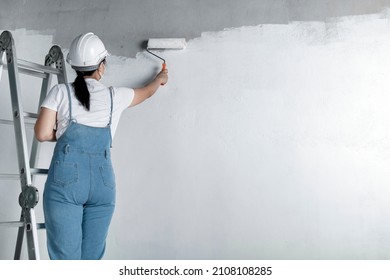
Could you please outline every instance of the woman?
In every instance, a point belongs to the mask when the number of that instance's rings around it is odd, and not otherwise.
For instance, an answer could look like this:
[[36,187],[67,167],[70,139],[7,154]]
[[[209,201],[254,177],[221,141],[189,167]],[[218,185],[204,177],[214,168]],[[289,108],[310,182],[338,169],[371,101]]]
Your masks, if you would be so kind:
[[124,88],[108,88],[99,82],[105,72],[106,57],[108,53],[102,41],[93,32],[77,36],[72,43],[66,60],[78,74],[73,84],[60,84],[53,87],[42,104],[38,119],[35,126],[35,136],[40,141],[57,141],[50,166],[43,196],[43,203],[47,236],[47,245],[50,259],[101,259],[105,250],[105,242],[115,203],[115,178],[111,163],[110,148],[121,113],[127,108],[139,104],[154,94],[161,85],[166,83],[168,79],[167,70],[163,70],[145,87],[136,89]]

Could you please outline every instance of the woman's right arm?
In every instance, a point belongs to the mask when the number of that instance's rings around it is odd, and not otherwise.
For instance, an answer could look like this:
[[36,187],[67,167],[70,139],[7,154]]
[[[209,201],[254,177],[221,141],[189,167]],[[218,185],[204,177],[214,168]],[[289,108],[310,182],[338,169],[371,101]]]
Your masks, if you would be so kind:
[[154,80],[144,87],[134,89],[134,97],[132,102],[129,107],[131,107],[137,105],[141,103],[153,95],[161,85],[165,85],[167,83],[168,79],[168,70],[164,68],[154,79]]
[[34,127],[35,136],[37,140],[41,142],[46,141],[56,141],[56,133],[55,128],[57,113],[56,111],[43,107],[42,107],[39,114],[37,121]]

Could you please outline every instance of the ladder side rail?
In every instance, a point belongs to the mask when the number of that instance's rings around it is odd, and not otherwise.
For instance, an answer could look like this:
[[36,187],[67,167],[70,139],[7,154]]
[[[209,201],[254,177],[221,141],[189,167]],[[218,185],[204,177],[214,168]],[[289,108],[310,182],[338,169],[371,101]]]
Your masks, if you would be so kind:
[[[20,93],[21,89],[19,80],[17,60],[16,50],[12,34],[8,31],[4,31],[0,37],[0,44],[1,48],[6,50],[7,64],[11,97],[12,111],[14,123],[15,139],[16,141],[20,178],[22,193],[28,189],[31,185],[32,181],[29,163],[29,158],[27,146],[27,140],[24,119],[24,113]],[[25,207],[22,211],[21,217],[23,217],[25,226],[19,229],[17,244],[18,247],[19,239],[21,229],[26,231],[27,242],[29,259],[39,259],[39,249],[37,241],[37,226],[35,220],[35,213],[33,209]],[[19,253],[16,249],[15,256]]]
[[[51,46],[51,48],[45,58],[45,67],[54,69],[57,71],[51,71],[57,75],[58,83],[67,83],[66,71],[63,54],[61,48],[57,45]],[[42,80],[41,92],[38,104],[38,108],[37,111],[39,112],[41,105],[45,99],[51,85],[52,79],[52,75],[49,75],[48,78]],[[39,152],[39,143],[34,136],[32,143],[31,151],[30,156],[30,166],[35,167],[37,163],[37,160]],[[55,68],[51,66],[55,65]]]
[[13,39],[9,32],[10,42],[6,50],[8,69],[9,82],[11,94],[11,98],[13,119],[14,125],[15,137],[17,148],[18,160],[19,166],[19,170],[21,178],[22,189],[27,186],[31,185],[31,177],[28,156],[27,140],[25,128],[25,124],[23,114],[23,109],[22,102],[20,94],[20,88],[21,90],[18,74],[18,70],[16,60],[16,52]]
[[[40,146],[38,140],[34,137],[33,137],[31,146],[30,157],[30,166],[32,167],[36,167],[39,151]],[[51,75],[49,75],[49,77],[45,79],[42,80],[42,84],[40,97],[38,105],[38,113],[40,108],[40,107],[48,91],[49,87],[51,83]],[[34,181],[34,176],[33,179]]]
[[1,47],[0,50],[0,80],[1,80],[3,69],[5,64],[6,64],[5,56],[5,52]]
[[25,211],[27,214],[25,217],[25,224],[26,236],[28,247],[27,245],[28,251],[28,255],[30,260],[39,260],[40,256],[38,238],[36,217],[34,208],[26,208]]
[[[45,66],[50,67],[55,64],[58,83],[67,83],[66,67],[65,69],[64,57],[62,51],[60,47],[55,44],[49,51],[45,58]],[[46,97],[52,82],[52,74],[50,74],[45,78],[42,81],[41,91],[37,111],[39,112],[41,105]],[[30,156],[30,167],[36,167],[40,147],[39,143],[34,136],[32,143],[31,151]],[[18,257],[20,258],[21,247],[23,239],[23,233],[21,232],[21,228],[19,228],[18,239],[17,244],[15,250],[15,258]],[[34,240],[34,235],[27,235],[27,239],[30,239],[30,243],[38,244],[38,240]],[[32,251],[29,245],[29,255],[34,255],[35,252],[39,257],[39,251]],[[36,226],[36,221],[29,221]],[[40,174],[44,173],[43,170],[40,170]],[[31,174],[35,172],[31,168]],[[44,224],[40,227],[44,228],[46,226]],[[34,181],[35,176],[31,178]],[[36,250],[40,249],[37,246]],[[36,217],[33,215],[29,217]]]
[[[23,209],[19,220],[21,225],[18,229],[18,232],[16,246],[14,257],[15,261],[20,259],[23,240],[24,237],[25,223],[23,212]],[[9,38],[11,38],[4,33],[0,36],[0,54],[1,62],[0,60],[1,66],[1,72],[3,69],[3,63],[6,64],[4,68],[8,70],[8,66],[6,65],[7,61],[2,59],[6,57],[6,45],[9,44]],[[14,121],[8,120],[2,120],[2,124],[7,124],[14,125]],[[20,178],[20,174],[16,174],[13,176],[17,179],[21,180]],[[3,175],[5,179],[8,176],[4,175]]]
[[19,227],[17,237],[16,243],[14,256],[14,260],[20,260],[24,236],[25,230],[25,214],[23,209],[22,209],[19,222],[23,223],[23,227]]
[[[20,221],[26,223],[26,229],[21,227],[20,226],[18,230],[16,246],[15,247],[14,260],[18,260],[21,258],[21,254],[24,236],[25,231],[31,230],[30,229],[28,224],[36,224],[35,220],[31,219],[35,216],[25,215],[24,211],[22,210],[20,218]],[[33,247],[29,246],[27,248],[29,256],[33,256],[32,259],[34,259],[34,256],[39,256],[39,248],[38,244],[37,235],[31,234],[26,234],[27,242],[29,244],[34,244],[38,245]],[[33,137],[31,150],[30,153],[30,167],[35,166],[36,164],[37,156],[39,152],[39,144],[35,137]],[[45,88],[47,92],[47,89],[51,82],[51,75],[47,75],[42,79],[41,99]],[[35,176],[31,176],[32,184],[36,183],[35,182]],[[30,211],[30,215],[33,209],[26,209],[26,211]],[[39,106],[43,101],[39,100]],[[31,167],[30,169],[30,173],[33,173]]]

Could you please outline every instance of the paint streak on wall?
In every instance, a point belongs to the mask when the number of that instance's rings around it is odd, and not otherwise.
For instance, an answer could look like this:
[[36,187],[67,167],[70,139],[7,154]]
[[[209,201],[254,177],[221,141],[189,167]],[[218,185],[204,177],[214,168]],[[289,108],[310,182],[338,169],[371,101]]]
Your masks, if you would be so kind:
[[[124,113],[114,142],[113,155],[117,176],[117,207],[108,241],[106,259],[366,259],[389,258],[389,214],[390,118],[389,51],[390,15],[385,11],[377,15],[337,18],[322,22],[294,22],[284,25],[261,25],[207,33],[189,42],[186,50],[159,53],[167,59],[170,76],[170,82],[148,101]],[[111,56],[105,81],[108,85],[141,86],[158,71],[161,63],[143,51],[134,59]],[[47,147],[40,163],[48,163],[51,147]],[[36,37],[27,34],[20,35],[21,42]],[[13,254],[2,250],[0,258],[10,258]],[[8,109],[2,93],[1,112]],[[1,135],[1,141],[9,147],[12,142]],[[5,75],[0,84],[3,93]],[[42,45],[46,50],[48,46],[46,41]],[[0,166],[7,166],[3,159]],[[0,182],[2,190],[7,186]],[[3,191],[1,199],[6,199]],[[69,69],[70,80],[73,74]]]

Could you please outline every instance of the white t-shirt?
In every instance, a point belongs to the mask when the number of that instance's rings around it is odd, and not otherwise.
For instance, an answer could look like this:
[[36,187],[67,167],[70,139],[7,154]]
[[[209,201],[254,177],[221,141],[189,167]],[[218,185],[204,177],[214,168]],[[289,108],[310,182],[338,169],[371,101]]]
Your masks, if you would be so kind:
[[[90,111],[87,111],[76,98],[73,86],[70,86],[72,105],[72,117],[77,123],[94,127],[104,127],[108,125],[110,116],[111,102],[109,88],[98,81],[94,79],[89,78],[85,79],[90,95]],[[66,85],[64,84],[56,84],[49,92],[41,106],[53,110],[57,112],[57,125],[56,138],[58,139],[63,135],[69,124],[69,100]],[[130,106],[134,97],[134,89],[123,87],[114,87],[113,98],[113,106],[111,130],[112,136],[113,138],[121,115],[124,110]]]

